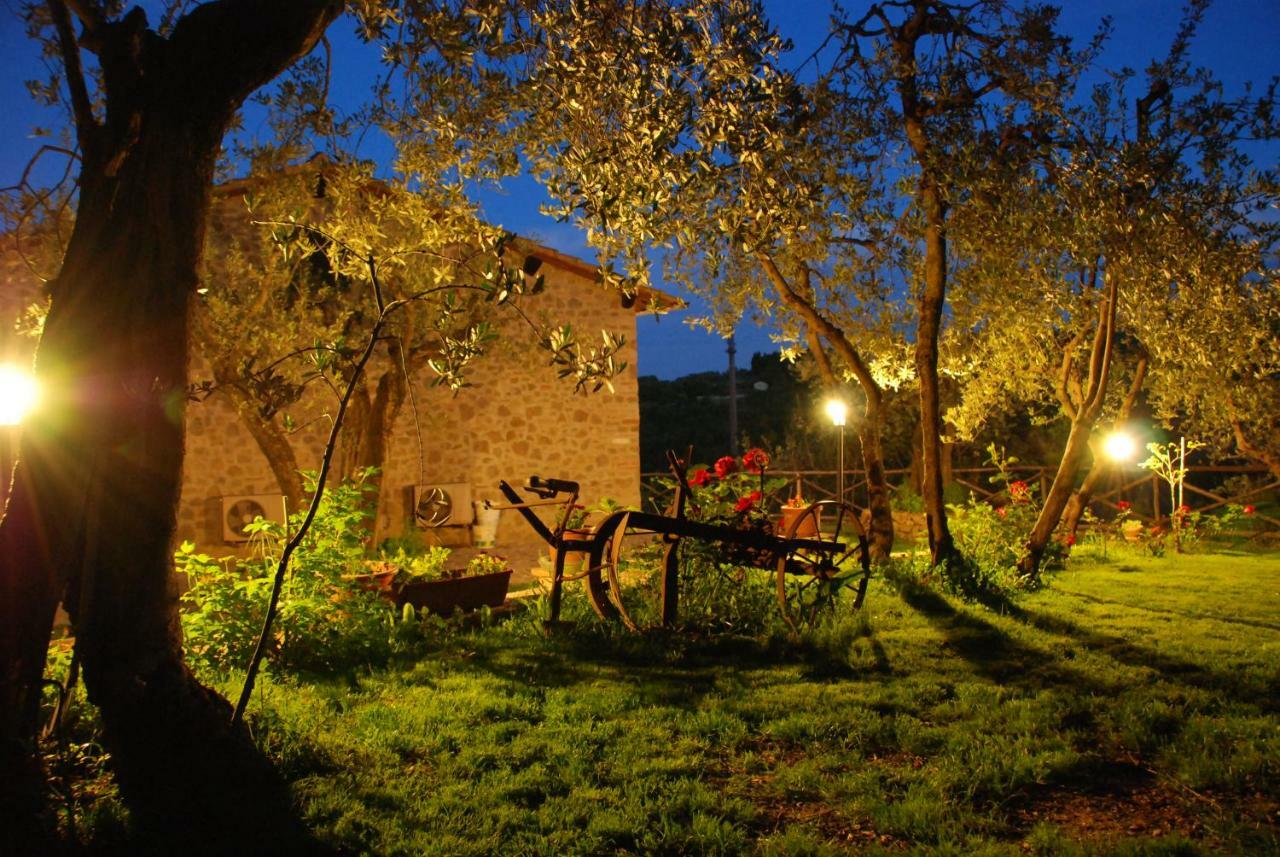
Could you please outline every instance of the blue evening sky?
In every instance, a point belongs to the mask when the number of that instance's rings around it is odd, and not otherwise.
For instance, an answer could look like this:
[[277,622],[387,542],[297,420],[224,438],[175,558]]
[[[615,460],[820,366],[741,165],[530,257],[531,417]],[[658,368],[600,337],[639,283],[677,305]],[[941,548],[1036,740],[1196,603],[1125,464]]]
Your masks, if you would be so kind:
[[[1211,67],[1231,93],[1238,93],[1247,80],[1260,87],[1280,71],[1280,0],[1218,0],[1211,7],[1192,47],[1192,63]],[[0,108],[6,116],[0,127],[0,186],[14,184],[41,142],[29,133],[34,126],[54,127],[59,118],[39,109],[27,96],[24,81],[40,74],[40,59],[15,15],[16,0],[0,0]],[[1101,67],[1143,69],[1150,61],[1164,56],[1180,19],[1181,3],[1162,0],[1065,0],[1062,21],[1064,31],[1083,41],[1091,36],[1103,15],[1111,15],[1115,29],[1102,59]],[[665,378],[725,367],[725,341],[681,321],[699,310],[695,302],[689,311],[656,319],[645,317],[639,321],[639,372]],[[541,194],[531,181],[511,181],[501,193],[486,193],[482,200],[488,219],[563,251],[587,259],[594,258],[577,229],[544,217],[537,212]],[[765,0],[779,32],[795,41],[795,57],[807,57],[825,36],[830,4],[824,0]],[[338,24],[331,34],[336,54],[334,88],[338,101],[355,104],[364,95],[367,78],[362,74],[343,77],[342,62],[351,43]],[[753,351],[776,351],[765,330],[745,322],[736,331],[740,365],[747,363]],[[846,0],[845,6],[857,11],[863,4],[856,0]],[[47,166],[61,168],[62,164],[55,161]]]

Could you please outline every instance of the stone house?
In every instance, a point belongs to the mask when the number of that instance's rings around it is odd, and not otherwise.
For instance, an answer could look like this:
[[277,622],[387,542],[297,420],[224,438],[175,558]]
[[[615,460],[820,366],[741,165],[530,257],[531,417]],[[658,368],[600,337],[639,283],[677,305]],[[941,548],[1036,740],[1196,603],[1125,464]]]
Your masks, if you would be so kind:
[[[383,505],[394,537],[415,528],[415,504],[440,485],[455,505],[446,526],[424,529],[425,541],[461,546],[473,543],[473,502],[499,498],[499,479],[519,486],[531,473],[580,480],[584,503],[607,496],[627,505],[639,503],[639,424],[635,316],[677,307],[678,301],[659,292],[645,291],[625,303],[617,291],[603,287],[594,265],[532,242],[520,241],[520,252],[540,261],[545,291],[524,300],[528,311],[579,331],[584,338],[597,337],[602,329],[625,335],[625,371],[613,381],[614,393],[574,394],[572,384],[558,378],[527,328],[502,324],[499,343],[467,373],[472,385],[456,393],[429,384],[429,371],[418,372],[411,382],[411,405],[400,409],[385,456]],[[280,488],[262,452],[226,395],[217,391],[186,406],[186,458],[176,537],[217,556],[246,550],[235,524],[259,512],[275,518],[282,507]],[[322,404],[313,406],[313,417],[290,438],[301,470],[317,469],[329,427]],[[497,532],[497,548],[531,552],[538,539],[516,513],[503,514]],[[1,305],[10,318],[32,293],[29,279],[10,265],[0,296],[24,296]],[[228,187],[216,194],[214,217],[225,217],[228,210],[244,211],[236,188]],[[207,360],[198,352],[191,355],[190,377],[195,381],[209,377]]]
[[[531,474],[577,479],[587,503],[606,496],[626,504],[639,503],[639,418],[635,335],[637,314],[672,306],[670,297],[645,294],[628,308],[616,292],[601,287],[595,267],[549,248],[534,245],[529,254],[543,262],[545,292],[529,300],[532,309],[586,333],[603,329],[626,334],[624,373],[614,379],[614,394],[575,395],[570,384],[558,378],[527,330],[507,329],[494,353],[481,360],[470,374],[473,385],[455,394],[430,384],[425,372],[412,380],[415,406],[401,409],[383,474],[391,489],[384,497],[394,534],[413,527],[415,492],[421,497],[426,486],[444,486],[462,502],[501,498],[497,486],[500,479],[519,486]],[[216,393],[203,402],[188,404],[186,461],[177,536],[213,550],[226,550],[225,522],[238,497],[279,496],[279,488],[261,451],[226,397]],[[320,421],[293,441],[303,470],[318,467],[328,424]],[[428,536],[453,545],[471,543],[471,509],[457,508],[449,523]],[[538,541],[526,524],[514,513],[501,516],[497,538],[499,548]]]

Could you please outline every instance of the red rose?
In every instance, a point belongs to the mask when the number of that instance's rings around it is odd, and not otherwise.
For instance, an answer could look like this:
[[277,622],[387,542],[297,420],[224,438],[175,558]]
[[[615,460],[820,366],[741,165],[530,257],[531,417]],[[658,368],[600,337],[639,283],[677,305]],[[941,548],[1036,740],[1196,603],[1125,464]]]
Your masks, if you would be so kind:
[[688,480],[691,485],[700,487],[708,484],[713,478],[712,474],[704,468],[695,471]]
[[715,476],[722,479],[728,475],[734,473],[738,469],[737,460],[732,456],[724,456],[715,462],[714,467]]
[[1251,505],[1245,505],[1242,509],[1243,515],[1253,515],[1256,511],[1256,506],[1249,504]]
[[735,505],[735,512],[741,513],[745,513],[754,509],[762,496],[760,491],[754,491],[739,498]]
[[1073,533],[1065,538],[1065,545],[1069,547],[1074,545],[1076,542],[1076,537]]
[[761,449],[757,448],[751,448],[743,457],[743,464],[748,472],[756,474],[760,474],[767,468],[770,463],[770,459],[767,453]]
[[1121,512],[1126,511],[1131,508],[1131,503],[1128,501],[1124,501],[1122,500],[1117,502],[1116,506]]
[[1024,502],[1030,499],[1030,491],[1026,482],[1022,481],[1015,481],[1008,484],[1009,495],[1014,502]]
[[1188,514],[1193,510],[1188,505],[1184,504],[1178,507],[1177,512],[1180,516],[1184,516]]
[[997,507],[996,512],[1000,517],[1005,517],[1007,514],[1007,508],[1003,506]]

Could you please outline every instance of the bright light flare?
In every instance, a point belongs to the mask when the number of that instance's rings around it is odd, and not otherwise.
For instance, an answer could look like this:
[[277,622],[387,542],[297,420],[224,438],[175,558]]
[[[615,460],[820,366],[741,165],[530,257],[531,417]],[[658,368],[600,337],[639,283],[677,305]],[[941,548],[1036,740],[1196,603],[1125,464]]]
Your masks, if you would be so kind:
[[39,389],[35,379],[30,372],[10,364],[0,364],[0,425],[18,425],[33,410],[39,399]]
[[1104,442],[1104,450],[1108,457],[1117,462],[1123,462],[1131,460],[1135,455],[1137,448],[1136,443],[1132,437],[1123,431],[1116,431],[1107,436]]
[[841,427],[846,425],[847,415],[847,406],[843,401],[836,399],[831,399],[826,402],[825,407],[825,411],[834,426]]

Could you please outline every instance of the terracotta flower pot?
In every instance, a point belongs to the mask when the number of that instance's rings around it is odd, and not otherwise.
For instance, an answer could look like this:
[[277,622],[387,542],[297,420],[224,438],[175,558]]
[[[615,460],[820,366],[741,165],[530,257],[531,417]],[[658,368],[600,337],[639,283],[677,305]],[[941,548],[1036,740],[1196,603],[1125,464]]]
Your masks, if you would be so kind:
[[448,616],[456,610],[469,611],[485,607],[499,607],[505,602],[512,571],[509,569],[501,572],[430,581],[413,581],[402,584],[396,591],[394,600],[398,609],[409,603],[419,609],[425,609],[434,614]]
[[[565,572],[577,572],[585,562],[587,558],[586,553],[570,552],[566,551]],[[571,529],[564,532],[563,536],[564,542],[588,542],[594,537],[594,532],[587,530],[579,530]],[[554,569],[557,548],[549,546],[548,553],[551,566]]]
[[392,567],[376,570],[372,570],[368,573],[357,575],[351,578],[358,589],[366,591],[387,594],[392,592],[394,585],[394,579],[397,573],[397,569]]
[[[781,516],[778,529],[778,534],[784,537],[788,534],[792,525],[805,511],[807,507],[798,507],[784,506],[781,511]],[[820,513],[807,517],[793,536],[799,538],[807,538],[817,536]]]

